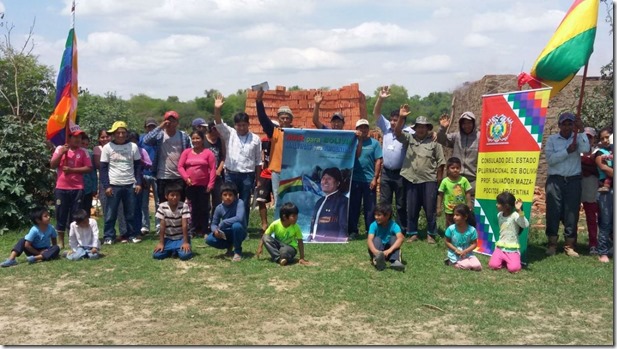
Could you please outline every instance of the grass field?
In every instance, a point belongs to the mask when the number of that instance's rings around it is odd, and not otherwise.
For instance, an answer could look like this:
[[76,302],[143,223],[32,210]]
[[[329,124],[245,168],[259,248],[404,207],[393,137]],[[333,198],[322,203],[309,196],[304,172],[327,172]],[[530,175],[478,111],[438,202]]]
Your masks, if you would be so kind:
[[[63,260],[28,265],[22,255],[17,266],[0,270],[0,344],[91,345],[99,344],[184,345],[473,345],[541,344],[546,345],[614,345],[613,263],[602,265],[586,253],[584,235],[579,241],[580,258],[574,259],[561,254],[545,259],[542,232],[532,230],[529,251],[531,264],[519,274],[487,270],[488,257],[479,257],[485,269],[481,272],[466,272],[444,266],[445,246],[441,238],[435,246],[422,241],[403,245],[403,259],[407,266],[405,273],[388,270],[379,273],[369,264],[365,238],[342,245],[306,245],[306,257],[312,264],[281,267],[263,258],[253,258],[259,237],[256,229],[250,229],[250,239],[244,243],[245,260],[234,264],[218,250],[205,246],[202,239],[193,241],[194,258],[186,263],[175,259],[156,261],[150,257],[158,238],[152,234],[139,244],[117,244],[104,247],[102,260],[71,262]],[[24,231],[0,235],[0,252],[3,260]],[[251,217],[251,227],[258,227],[256,211]]]

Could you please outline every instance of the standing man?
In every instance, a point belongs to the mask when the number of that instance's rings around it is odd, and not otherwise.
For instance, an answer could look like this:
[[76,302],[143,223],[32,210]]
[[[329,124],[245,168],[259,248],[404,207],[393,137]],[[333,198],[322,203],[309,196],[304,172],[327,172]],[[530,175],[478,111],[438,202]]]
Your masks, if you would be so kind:
[[458,157],[461,161],[461,175],[467,179],[471,185],[472,204],[475,198],[475,194],[478,152],[478,143],[480,132],[476,128],[475,124],[476,116],[470,111],[463,112],[459,119],[459,132],[446,133],[451,121],[448,115],[442,115],[439,121],[440,127],[437,133],[437,142],[443,146],[453,149],[452,157]]
[[186,149],[191,147],[191,142],[189,136],[184,132],[177,129],[179,116],[177,112],[173,111],[167,111],[164,116],[164,121],[158,126],[144,136],[143,143],[147,145],[156,146],[156,153],[154,158],[152,158],[152,167],[156,173],[158,194],[159,202],[165,202],[165,187],[173,183],[180,186],[182,188],[180,201],[185,202],[185,183],[178,170],[178,164],[181,153]]
[[292,128],[293,114],[291,110],[288,106],[281,106],[278,110],[277,115],[280,126],[276,126],[268,116],[267,116],[263,102],[263,96],[264,92],[261,88],[257,93],[256,100],[256,106],[258,118],[263,130],[271,141],[270,162],[268,167],[271,171],[272,190],[274,198],[275,208],[278,200],[278,191],[279,187],[282,158],[283,145],[284,139],[283,128]]
[[334,113],[331,119],[331,127],[329,128],[325,125],[322,124],[319,120],[319,113],[320,105],[323,100],[323,96],[321,91],[317,91],[314,97],[315,105],[312,119],[314,124],[317,129],[325,129],[342,130],[344,126],[344,121],[345,123],[344,116],[340,113]]
[[363,206],[363,210],[365,225],[365,231],[368,233],[370,225],[374,220],[374,211],[376,204],[376,188],[380,177],[382,162],[382,149],[378,141],[373,138],[369,137],[369,122],[365,119],[361,119],[356,122],[356,135],[358,139],[351,186],[349,204],[349,216],[348,220],[349,238],[354,239],[358,237],[358,225],[361,206]]
[[[150,220],[149,201],[150,191],[152,191],[156,208],[159,206],[159,200],[156,179],[156,168],[151,165],[143,168],[142,199],[142,218],[141,231],[142,235],[148,234],[150,231]],[[154,118],[147,118],[144,124],[145,133],[140,136],[138,146],[146,151],[151,160],[155,159],[157,150],[156,146],[149,145],[144,143],[145,135],[155,129],[158,124]],[[155,217],[155,223],[156,229],[158,232],[160,226],[159,223],[159,219]]]
[[255,186],[256,174],[260,174],[262,161],[261,158],[261,141],[259,137],[253,133],[249,131],[249,117],[247,113],[240,112],[234,115],[234,128],[230,127],[221,121],[221,109],[224,103],[223,96],[216,96],[214,107],[214,118],[217,129],[226,147],[227,151],[226,157],[224,165],[225,171],[225,181],[234,183],[237,189],[244,206],[244,227],[248,226],[248,219],[250,212],[251,194]]
[[[564,235],[565,241],[564,250],[565,254],[571,257],[579,257],[575,249],[577,234],[577,228],[581,199],[581,167],[580,154],[588,152],[590,148],[589,142],[584,132],[582,120],[571,113],[565,112],[560,115],[558,121],[559,133],[549,136],[545,148],[545,154],[548,166],[545,191],[546,195],[546,233],[548,241],[547,255],[551,256],[556,253],[558,238],[559,223],[562,222],[564,226]],[[578,133],[572,132],[576,128]]]
[[423,206],[426,215],[427,223],[427,240],[428,244],[434,244],[437,233],[436,218],[436,206],[438,186],[443,176],[445,161],[441,145],[433,141],[429,133],[434,128],[425,116],[418,116],[413,127],[415,134],[405,134],[402,131],[406,118],[410,114],[409,106],[404,104],[399,111],[399,117],[394,132],[398,141],[402,143],[406,150],[401,173],[404,179],[408,213],[407,226],[409,237],[408,242],[418,241],[418,223],[420,210]]
[[[407,230],[407,219],[406,198],[403,179],[400,173],[405,155],[405,149],[402,143],[397,140],[394,134],[394,130],[399,118],[399,110],[395,110],[390,113],[390,122],[381,113],[381,109],[383,101],[390,96],[389,90],[389,86],[384,86],[379,93],[373,112],[377,125],[381,130],[383,134],[383,165],[380,179],[380,198],[379,203],[391,206],[393,198],[395,198],[397,214],[396,219],[397,223],[401,228],[404,235]],[[404,127],[403,132],[411,134],[416,132],[410,127]]]

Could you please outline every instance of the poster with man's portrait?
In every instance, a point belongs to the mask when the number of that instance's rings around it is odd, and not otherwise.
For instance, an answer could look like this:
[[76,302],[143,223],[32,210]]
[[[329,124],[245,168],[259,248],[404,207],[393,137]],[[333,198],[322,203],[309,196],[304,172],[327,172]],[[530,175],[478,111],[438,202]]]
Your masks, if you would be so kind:
[[349,202],[349,192],[357,142],[356,134],[352,131],[332,130],[320,130],[284,129],[284,138],[282,164],[276,211],[274,216],[278,218],[278,212],[281,205],[286,202],[293,202],[299,209],[298,224],[302,230],[304,241],[312,243],[345,243],[348,239],[347,221]]

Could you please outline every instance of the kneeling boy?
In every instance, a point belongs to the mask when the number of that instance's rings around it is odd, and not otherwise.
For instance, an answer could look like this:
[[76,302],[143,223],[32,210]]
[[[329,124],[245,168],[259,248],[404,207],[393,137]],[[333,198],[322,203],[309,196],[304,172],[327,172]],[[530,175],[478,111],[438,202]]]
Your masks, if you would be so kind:
[[236,185],[231,182],[224,182],[221,186],[222,203],[217,206],[214,212],[211,225],[211,232],[205,239],[205,243],[210,246],[220,249],[227,249],[227,254],[230,255],[233,246],[233,262],[239,262],[242,258],[242,244],[247,234],[244,215],[245,210],[244,201],[238,198],[238,191]]
[[405,265],[401,261],[401,257],[400,248],[404,240],[404,236],[399,225],[392,219],[392,208],[388,205],[380,204],[375,207],[375,221],[370,225],[367,240],[369,254],[372,262],[378,271],[384,270],[386,266],[386,259],[391,262],[390,267],[395,270],[401,271],[405,269]]
[[190,240],[188,234],[188,218],[190,218],[190,213],[188,205],[180,201],[182,189],[179,185],[171,184],[165,187],[165,197],[167,201],[160,204],[155,215],[160,221],[160,225],[159,242],[155,248],[153,254],[153,258],[158,259],[164,259],[176,255],[182,260],[187,260],[191,258],[192,254]]
[[258,259],[261,255],[264,244],[267,250],[270,254],[273,261],[283,266],[294,261],[298,249],[300,253],[299,264],[306,264],[307,262],[304,258],[303,236],[300,228],[297,223],[299,210],[293,203],[287,202],[282,205],[279,212],[281,218],[273,222],[266,230],[260,240],[256,253]]

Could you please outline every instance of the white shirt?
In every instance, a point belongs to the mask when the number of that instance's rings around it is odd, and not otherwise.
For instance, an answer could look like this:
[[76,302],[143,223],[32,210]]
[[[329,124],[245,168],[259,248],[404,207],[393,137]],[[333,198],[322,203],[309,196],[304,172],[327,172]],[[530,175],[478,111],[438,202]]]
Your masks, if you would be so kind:
[[235,129],[223,123],[215,125],[227,147],[227,152],[224,167],[230,171],[244,173],[250,173],[255,171],[256,166],[262,165],[261,154],[261,141],[257,135],[249,131],[243,136],[238,135]]
[[85,228],[79,227],[75,221],[70,224],[69,241],[69,245],[73,251],[76,251],[78,247],[89,248],[95,248],[100,249],[99,234],[98,226],[96,220],[92,218],[89,218],[89,227]]
[[129,142],[119,145],[109,141],[102,149],[100,161],[105,162],[109,164],[109,179],[110,185],[117,185],[117,186],[134,184],[136,181],[134,171],[134,161],[142,159],[138,147],[135,143]]

